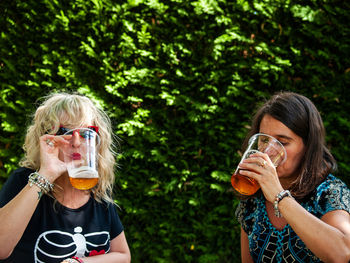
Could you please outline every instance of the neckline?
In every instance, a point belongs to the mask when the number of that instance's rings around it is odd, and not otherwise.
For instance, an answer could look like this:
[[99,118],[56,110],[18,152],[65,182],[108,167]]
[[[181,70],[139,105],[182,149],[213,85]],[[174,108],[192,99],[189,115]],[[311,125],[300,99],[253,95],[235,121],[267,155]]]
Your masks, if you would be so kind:
[[60,206],[63,209],[67,211],[74,212],[78,212],[86,208],[93,200],[92,196],[90,195],[89,199],[81,206],[77,208],[71,208],[64,205],[57,200],[56,200],[57,202]]
[[272,223],[268,215],[267,211],[266,202],[267,202],[266,200],[263,196],[261,197],[262,201],[261,204],[263,212],[263,216],[268,225],[274,232],[278,232],[278,233],[282,234],[288,230],[290,226],[288,223],[281,229],[276,228]]

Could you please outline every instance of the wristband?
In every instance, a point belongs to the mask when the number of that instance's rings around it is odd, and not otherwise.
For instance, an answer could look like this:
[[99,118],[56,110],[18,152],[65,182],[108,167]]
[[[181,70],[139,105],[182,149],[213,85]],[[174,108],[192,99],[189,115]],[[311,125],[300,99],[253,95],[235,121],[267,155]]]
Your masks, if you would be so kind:
[[78,257],[74,256],[71,258],[77,261],[77,262],[84,263],[82,259]]
[[63,262],[68,263],[75,263],[79,262],[75,259],[72,258],[68,258],[63,261]]
[[293,198],[289,190],[284,190],[282,191],[276,195],[276,197],[274,203],[274,213],[276,217],[282,217],[282,216],[278,208],[278,205],[279,203],[283,198],[289,196],[287,197],[291,197]]
[[64,260],[64,262],[69,263],[78,263],[76,262],[84,263],[82,259],[78,257],[74,256],[72,258],[68,258]]

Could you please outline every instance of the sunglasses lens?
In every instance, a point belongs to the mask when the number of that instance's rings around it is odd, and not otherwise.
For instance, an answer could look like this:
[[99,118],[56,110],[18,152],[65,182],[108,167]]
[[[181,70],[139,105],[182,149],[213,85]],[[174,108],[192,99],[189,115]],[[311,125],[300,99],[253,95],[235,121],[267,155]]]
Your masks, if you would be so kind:
[[62,127],[60,127],[56,134],[57,135],[72,135],[77,134],[82,138],[86,140],[90,140],[95,138],[97,136],[98,138],[98,134],[94,125],[93,127],[83,128],[70,129]]
[[79,130],[79,133],[80,137],[84,138],[85,139],[89,139],[93,138],[94,131],[88,130]]
[[81,139],[86,141],[86,143],[91,144],[99,145],[100,143],[100,139],[98,133],[93,129],[89,127],[87,128],[81,128],[69,129],[62,127],[60,127],[59,131],[55,134],[58,135],[70,135],[74,137],[70,138],[66,138],[70,140],[76,138],[78,134]]
[[57,132],[56,135],[63,135],[68,131],[70,131],[66,128],[62,127],[60,127]]

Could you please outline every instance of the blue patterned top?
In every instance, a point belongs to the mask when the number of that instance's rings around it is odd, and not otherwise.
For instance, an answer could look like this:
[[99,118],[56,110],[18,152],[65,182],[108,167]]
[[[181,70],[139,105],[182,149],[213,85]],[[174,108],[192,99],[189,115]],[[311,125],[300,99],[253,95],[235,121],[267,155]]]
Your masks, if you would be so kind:
[[[271,223],[268,217],[265,205],[265,199],[262,194],[254,198],[251,198],[247,200],[241,201],[236,211],[236,216],[242,227],[248,236],[249,242],[250,253],[255,263],[256,262],[321,262],[305,245],[288,224],[281,230],[276,229]],[[329,174],[325,181],[319,185],[309,199],[300,203],[307,211],[320,218],[328,212],[335,210],[344,210],[350,213],[350,190],[341,180]]]

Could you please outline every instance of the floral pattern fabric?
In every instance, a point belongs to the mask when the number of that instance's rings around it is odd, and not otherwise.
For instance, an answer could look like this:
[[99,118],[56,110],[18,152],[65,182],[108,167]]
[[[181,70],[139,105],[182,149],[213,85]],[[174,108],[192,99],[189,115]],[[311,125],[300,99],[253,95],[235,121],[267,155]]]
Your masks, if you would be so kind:
[[[236,211],[236,216],[242,227],[248,236],[250,252],[254,262],[304,262],[321,262],[305,245],[303,241],[298,237],[292,228],[288,224],[281,230],[276,229],[269,220],[266,209],[264,196],[262,194],[256,197],[241,201]],[[320,218],[328,212],[336,210],[344,210],[350,213],[350,190],[341,180],[329,174],[325,181],[319,185],[306,201],[299,202],[307,211]]]

